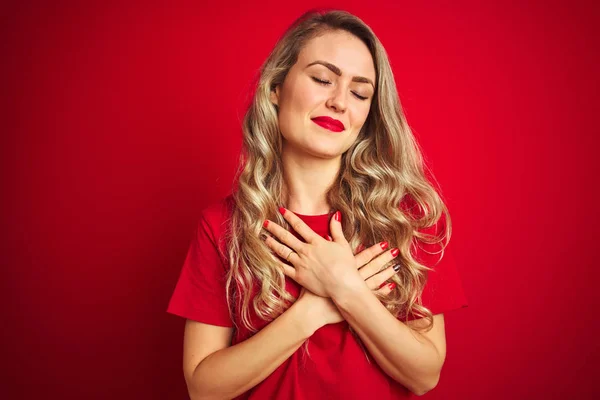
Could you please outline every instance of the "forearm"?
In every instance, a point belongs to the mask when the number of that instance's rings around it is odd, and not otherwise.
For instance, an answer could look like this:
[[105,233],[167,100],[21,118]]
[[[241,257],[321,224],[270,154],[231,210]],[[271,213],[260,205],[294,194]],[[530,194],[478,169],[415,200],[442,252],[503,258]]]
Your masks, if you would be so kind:
[[193,375],[192,382],[188,382],[188,389],[192,400],[233,398],[249,390],[267,377],[299,348],[305,340],[311,336],[318,327],[305,309],[294,304],[281,315],[252,337],[240,343],[218,351],[205,358],[196,368]]
[[434,345],[408,326],[400,321],[392,315],[372,292],[366,287],[344,292],[333,298],[340,312],[357,333],[375,360],[386,373],[414,393],[419,394],[423,393],[436,384],[441,368],[439,355]]

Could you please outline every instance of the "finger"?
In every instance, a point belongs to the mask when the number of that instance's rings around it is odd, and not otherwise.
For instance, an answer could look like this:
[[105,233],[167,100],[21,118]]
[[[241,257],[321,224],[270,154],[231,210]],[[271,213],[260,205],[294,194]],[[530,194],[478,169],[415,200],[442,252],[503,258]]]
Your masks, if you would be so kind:
[[400,268],[400,264],[396,264],[396,265],[389,267],[367,279],[365,282],[370,289],[374,290],[379,288],[382,284],[395,275]]
[[289,277],[294,280],[296,280],[296,269],[282,262],[272,255],[271,255],[273,259],[282,269],[285,275]]
[[380,271],[387,264],[399,255],[399,251],[396,247],[394,249],[386,251],[378,256],[372,260],[367,264],[359,269],[359,273],[363,279],[367,279]]
[[395,248],[382,253],[373,259],[367,264],[361,267],[358,271],[364,280],[374,275],[381,270],[384,266],[395,258],[400,254],[400,250]]
[[338,210],[333,216],[330,221],[330,230],[334,241],[339,242],[347,242],[344,236],[341,221],[342,216],[340,211]]
[[389,246],[388,242],[384,241],[374,245],[364,250],[364,246],[361,244],[363,248],[358,255],[356,255],[355,259],[357,263],[357,267],[360,268],[369,262],[383,251],[385,251]]
[[269,236],[267,236],[264,240],[268,247],[277,255],[282,259],[287,261],[293,264],[294,256],[298,256],[293,250]]
[[301,241],[289,231],[285,229],[276,223],[269,220],[264,221],[263,228],[274,235],[280,242],[284,244],[291,249],[297,252],[301,251],[301,250],[305,244]]
[[[284,218],[291,226],[307,243],[311,243],[321,238],[320,235],[316,234],[308,225],[292,212],[288,210],[281,206],[279,210]],[[303,243],[299,241],[299,239],[298,242]]]
[[323,238],[329,241],[332,241],[333,240],[331,236],[327,235],[323,235]]
[[380,288],[374,291],[378,294],[378,295],[383,296],[389,295],[396,287],[396,283],[392,282],[384,285]]

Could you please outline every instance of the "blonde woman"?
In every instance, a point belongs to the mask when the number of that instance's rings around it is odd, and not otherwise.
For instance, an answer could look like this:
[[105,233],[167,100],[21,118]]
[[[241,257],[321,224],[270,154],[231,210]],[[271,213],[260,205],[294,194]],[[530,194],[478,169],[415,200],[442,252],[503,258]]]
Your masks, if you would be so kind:
[[345,11],[307,12],[288,29],[262,67],[257,89],[243,123],[243,148],[237,187],[232,195],[204,209],[167,312],[185,317],[183,371],[191,399],[273,399],[404,398],[431,390],[438,382],[446,352],[443,312],[467,306],[455,268],[443,251],[451,236],[451,223],[446,206],[426,175],[421,153],[402,112],[387,55],[379,40],[364,22]]

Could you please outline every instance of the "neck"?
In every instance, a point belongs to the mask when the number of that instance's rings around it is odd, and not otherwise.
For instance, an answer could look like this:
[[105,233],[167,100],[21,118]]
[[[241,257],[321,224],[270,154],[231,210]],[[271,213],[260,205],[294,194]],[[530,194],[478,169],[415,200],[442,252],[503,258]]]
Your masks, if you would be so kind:
[[326,192],[334,182],[341,166],[341,156],[331,159],[325,159],[311,156],[304,153],[300,154],[284,144],[282,151],[283,177],[284,181],[282,199],[286,208],[296,213],[304,215],[320,215],[329,213],[331,210],[326,198]]

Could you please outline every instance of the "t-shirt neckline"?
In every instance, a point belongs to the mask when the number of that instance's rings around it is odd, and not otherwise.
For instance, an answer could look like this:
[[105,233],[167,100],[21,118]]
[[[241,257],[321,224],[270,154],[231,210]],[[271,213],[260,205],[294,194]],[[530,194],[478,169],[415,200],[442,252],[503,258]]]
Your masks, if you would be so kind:
[[302,214],[292,211],[294,210],[289,210],[291,211],[297,216],[303,220],[318,220],[327,218],[334,214],[332,212],[326,214],[312,215],[308,215]]

